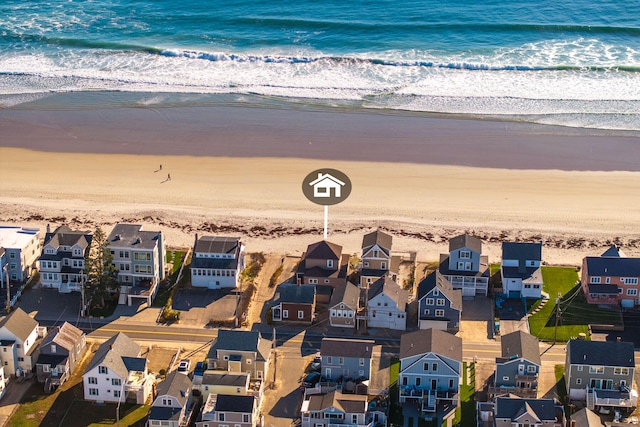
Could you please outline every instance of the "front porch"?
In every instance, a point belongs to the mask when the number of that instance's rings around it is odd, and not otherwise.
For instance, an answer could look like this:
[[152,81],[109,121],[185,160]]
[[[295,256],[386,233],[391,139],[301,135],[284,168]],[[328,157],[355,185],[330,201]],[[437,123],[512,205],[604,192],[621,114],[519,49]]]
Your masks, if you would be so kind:
[[624,388],[621,390],[607,390],[587,388],[586,401],[588,409],[594,410],[597,407],[609,407],[630,408],[634,408],[637,406],[638,396],[637,390],[633,389]]
[[435,413],[439,406],[450,406],[457,407],[459,402],[459,394],[457,390],[433,390],[424,388],[417,386],[400,386],[400,403],[406,403],[413,402],[418,404],[422,413]]

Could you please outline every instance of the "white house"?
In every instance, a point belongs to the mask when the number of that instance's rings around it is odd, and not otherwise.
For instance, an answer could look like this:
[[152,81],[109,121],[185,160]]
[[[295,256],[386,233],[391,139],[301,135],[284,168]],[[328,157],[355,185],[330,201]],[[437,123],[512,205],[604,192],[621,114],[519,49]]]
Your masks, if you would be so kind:
[[536,298],[537,299],[541,298],[543,285],[543,281],[541,268],[542,256],[542,242],[534,243],[510,242],[502,242],[502,255],[501,272],[503,288],[503,292],[510,297]]
[[0,321],[0,359],[6,370],[6,375],[19,375],[25,372],[31,372],[34,366],[38,356],[38,346],[36,342],[38,338],[42,338],[46,333],[46,328],[39,326],[37,322],[20,308],[17,308]]
[[6,260],[6,273],[10,281],[25,282],[32,274],[34,266],[40,253],[40,248],[39,229],[11,226],[0,226],[0,247],[4,248]]
[[167,375],[165,379],[157,385],[157,393],[148,416],[148,425],[152,427],[156,426],[171,427],[187,426],[192,412],[189,407],[190,403],[191,380],[188,376],[177,371],[173,371]]
[[204,236],[199,239],[197,235],[190,267],[191,272],[192,286],[212,289],[227,288],[235,288],[238,286],[240,273],[244,268],[245,248],[239,238],[235,237],[209,236]]
[[401,288],[397,283],[390,278],[386,277],[380,279],[372,284],[368,291],[367,315],[368,327],[373,328],[385,328],[397,330],[406,330],[406,310],[409,293]]
[[134,401],[138,404],[144,404],[150,397],[155,379],[147,370],[147,359],[140,356],[140,346],[123,333],[118,333],[102,344],[96,351],[83,376],[84,399],[100,403],[107,402],[124,402],[128,400]]
[[314,192],[314,197],[325,198],[331,197],[331,193],[333,190],[334,197],[339,198],[341,197],[341,189],[346,183],[342,181],[329,174],[318,173],[318,178],[310,182],[309,185],[313,186]]
[[42,252],[38,260],[40,272],[40,280],[42,287],[58,289],[62,293],[67,293],[73,291],[80,291],[84,277],[85,260],[89,253],[92,239],[92,233],[87,231],[75,231],[64,225],[59,227],[52,233],[47,226]]

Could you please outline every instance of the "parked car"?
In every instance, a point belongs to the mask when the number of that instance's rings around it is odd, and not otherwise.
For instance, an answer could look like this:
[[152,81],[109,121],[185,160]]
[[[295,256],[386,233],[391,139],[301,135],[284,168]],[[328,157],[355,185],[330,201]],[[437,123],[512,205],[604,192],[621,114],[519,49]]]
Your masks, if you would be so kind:
[[197,362],[195,367],[194,370],[194,376],[203,376],[204,372],[207,368],[207,366],[206,362],[200,361],[198,362]]
[[191,364],[190,360],[186,360],[186,359],[180,361],[178,366],[177,371],[184,374],[188,374],[190,369],[190,364]]
[[322,361],[320,353],[317,353],[314,357],[314,358],[310,365],[311,369],[315,371],[320,371],[321,367],[321,361]]
[[321,375],[318,371],[313,371],[308,374],[304,379],[302,383],[302,387],[308,388],[315,387],[317,384],[321,379]]

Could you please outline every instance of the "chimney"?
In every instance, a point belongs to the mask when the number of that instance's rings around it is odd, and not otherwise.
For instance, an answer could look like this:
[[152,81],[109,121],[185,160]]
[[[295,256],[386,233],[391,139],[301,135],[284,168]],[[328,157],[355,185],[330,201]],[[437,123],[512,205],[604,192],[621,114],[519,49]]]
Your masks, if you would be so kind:
[[112,343],[109,344],[109,349],[112,350],[113,346],[112,347]]
[[50,233],[50,224],[47,224],[46,229],[46,233]]

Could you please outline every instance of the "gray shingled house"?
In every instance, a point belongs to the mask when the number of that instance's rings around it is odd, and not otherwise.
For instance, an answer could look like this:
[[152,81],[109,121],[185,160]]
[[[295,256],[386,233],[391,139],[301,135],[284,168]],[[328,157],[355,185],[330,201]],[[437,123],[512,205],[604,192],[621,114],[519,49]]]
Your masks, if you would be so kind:
[[376,281],[387,277],[393,280],[397,280],[398,269],[400,261],[399,257],[391,255],[393,237],[383,231],[377,230],[367,234],[363,237],[362,248],[362,263],[360,281],[360,287],[367,287],[372,283]]
[[508,396],[506,397],[497,397],[493,405],[493,413],[494,427],[513,427],[528,426],[551,427],[565,427],[566,419],[563,406],[557,403],[552,399],[526,399],[515,396]]
[[86,334],[82,331],[65,321],[61,326],[53,327],[44,338],[40,346],[40,353],[36,362],[36,372],[38,381],[45,384],[45,391],[49,392],[53,389],[61,385],[74,371],[81,358],[84,353],[86,346]]
[[421,281],[418,287],[418,325],[420,329],[427,329],[432,328],[449,331],[454,333],[459,330],[462,310],[462,294],[461,290],[455,290],[444,276],[437,271],[435,271]]
[[350,282],[347,282],[335,288],[332,294],[328,309],[329,311],[329,321],[330,325],[336,327],[349,328],[353,329],[356,325],[356,315],[359,309],[360,293],[360,288]]
[[496,358],[495,387],[490,391],[495,395],[509,393],[525,398],[537,398],[538,378],[541,365],[541,359],[538,338],[522,331],[515,331],[501,337],[501,357]]
[[152,404],[148,417],[148,425],[152,427],[155,426],[178,427],[188,425],[192,412],[189,406],[193,404],[190,398],[190,393],[192,384],[190,378],[186,375],[177,371],[173,371],[167,375],[165,379],[156,385],[156,396]]
[[272,342],[263,338],[259,331],[231,330],[219,329],[216,341],[212,346],[207,356],[208,362],[208,367],[217,370],[224,370],[233,373],[251,372],[251,379],[264,379],[266,377],[271,355]]
[[332,338],[326,337],[321,340],[321,370],[324,377],[329,381],[336,381],[340,378],[346,379],[350,378],[355,379],[361,378],[366,379],[370,379],[373,348],[375,344],[374,340],[351,339]]
[[487,295],[488,291],[488,285],[490,274],[488,259],[487,255],[482,255],[482,241],[478,238],[467,234],[463,234],[449,239],[449,253],[440,255],[439,271],[452,285],[453,289],[461,289],[463,296]]

